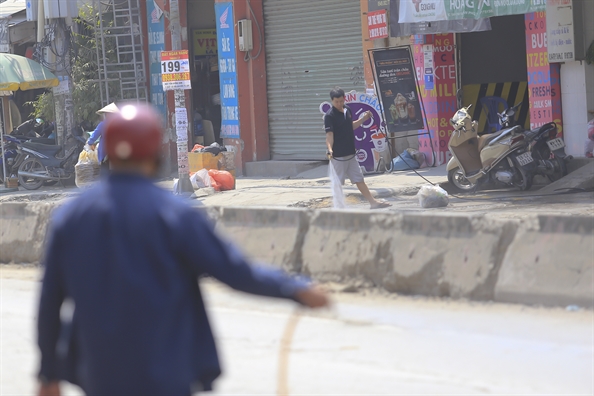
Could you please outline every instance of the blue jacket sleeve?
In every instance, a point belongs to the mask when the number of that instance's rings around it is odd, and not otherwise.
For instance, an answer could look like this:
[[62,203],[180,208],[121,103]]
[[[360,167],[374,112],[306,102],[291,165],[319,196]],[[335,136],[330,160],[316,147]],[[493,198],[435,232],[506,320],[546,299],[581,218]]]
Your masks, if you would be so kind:
[[41,364],[39,376],[47,380],[56,380],[59,378],[56,353],[56,347],[60,332],[60,310],[65,295],[59,267],[59,255],[62,247],[59,234],[56,229],[51,229],[50,235],[45,255],[44,262],[45,271],[42,284],[38,314],[38,322],[37,326],[38,334],[38,344],[41,354]]
[[[249,293],[265,296],[292,299],[296,301],[295,295],[298,291],[309,287],[309,280],[290,276],[282,270],[263,266],[252,265],[247,261],[237,248],[224,241],[215,234],[212,224],[200,214],[193,210],[186,218],[189,229],[185,234],[188,238],[185,239],[186,255],[187,260],[198,274],[206,273],[235,289]],[[203,246],[203,250],[196,249],[196,245]]]
[[104,127],[104,125],[105,121],[101,121],[92,133],[90,137],[87,142],[90,145],[94,144],[101,138]]

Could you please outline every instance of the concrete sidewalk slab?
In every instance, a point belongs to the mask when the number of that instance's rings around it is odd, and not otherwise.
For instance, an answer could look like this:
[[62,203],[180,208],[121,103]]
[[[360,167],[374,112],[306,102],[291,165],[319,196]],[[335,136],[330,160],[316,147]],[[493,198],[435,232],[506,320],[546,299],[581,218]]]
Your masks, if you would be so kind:
[[569,189],[580,189],[589,190],[594,188],[594,161],[589,161],[587,164],[553,183],[547,185],[540,190],[539,193],[546,194],[550,194]]
[[267,161],[249,162],[245,164],[246,172],[246,177],[293,177],[308,170],[318,167],[324,162],[320,161],[277,161],[271,160]]

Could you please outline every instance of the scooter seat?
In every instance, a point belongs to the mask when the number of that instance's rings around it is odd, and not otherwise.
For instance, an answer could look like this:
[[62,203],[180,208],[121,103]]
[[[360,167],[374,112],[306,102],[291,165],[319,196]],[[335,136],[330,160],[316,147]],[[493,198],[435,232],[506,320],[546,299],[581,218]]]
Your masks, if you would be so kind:
[[487,146],[489,142],[490,142],[499,136],[503,133],[507,131],[508,130],[501,130],[491,134],[486,134],[479,137],[478,138],[478,148],[479,152],[485,147]]
[[22,142],[22,147],[30,149],[51,157],[55,156],[61,149],[63,147],[56,145],[49,145],[38,143],[28,142],[24,142],[23,144]]

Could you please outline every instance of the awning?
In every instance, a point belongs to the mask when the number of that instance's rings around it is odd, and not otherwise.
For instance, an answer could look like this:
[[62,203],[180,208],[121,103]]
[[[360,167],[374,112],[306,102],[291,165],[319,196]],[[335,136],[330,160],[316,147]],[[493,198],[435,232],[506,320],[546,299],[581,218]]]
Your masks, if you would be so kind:
[[541,11],[545,11],[546,5],[546,0],[390,0],[393,1],[399,1],[400,9],[399,23],[411,23],[445,21],[471,19],[479,19],[499,16],[523,14]]
[[26,0],[7,0],[4,2],[0,3],[0,19],[9,17],[15,14],[26,10]]

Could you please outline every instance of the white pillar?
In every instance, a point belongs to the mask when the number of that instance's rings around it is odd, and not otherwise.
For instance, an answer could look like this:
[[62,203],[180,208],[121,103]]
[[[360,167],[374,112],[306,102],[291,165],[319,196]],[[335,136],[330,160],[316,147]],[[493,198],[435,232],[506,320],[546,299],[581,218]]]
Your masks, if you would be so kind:
[[562,103],[563,123],[563,131],[567,154],[575,156],[584,156],[584,144],[587,138],[587,124],[593,115],[588,113],[589,110],[594,112],[594,65],[588,65],[584,62],[575,61],[562,64],[560,71]]

